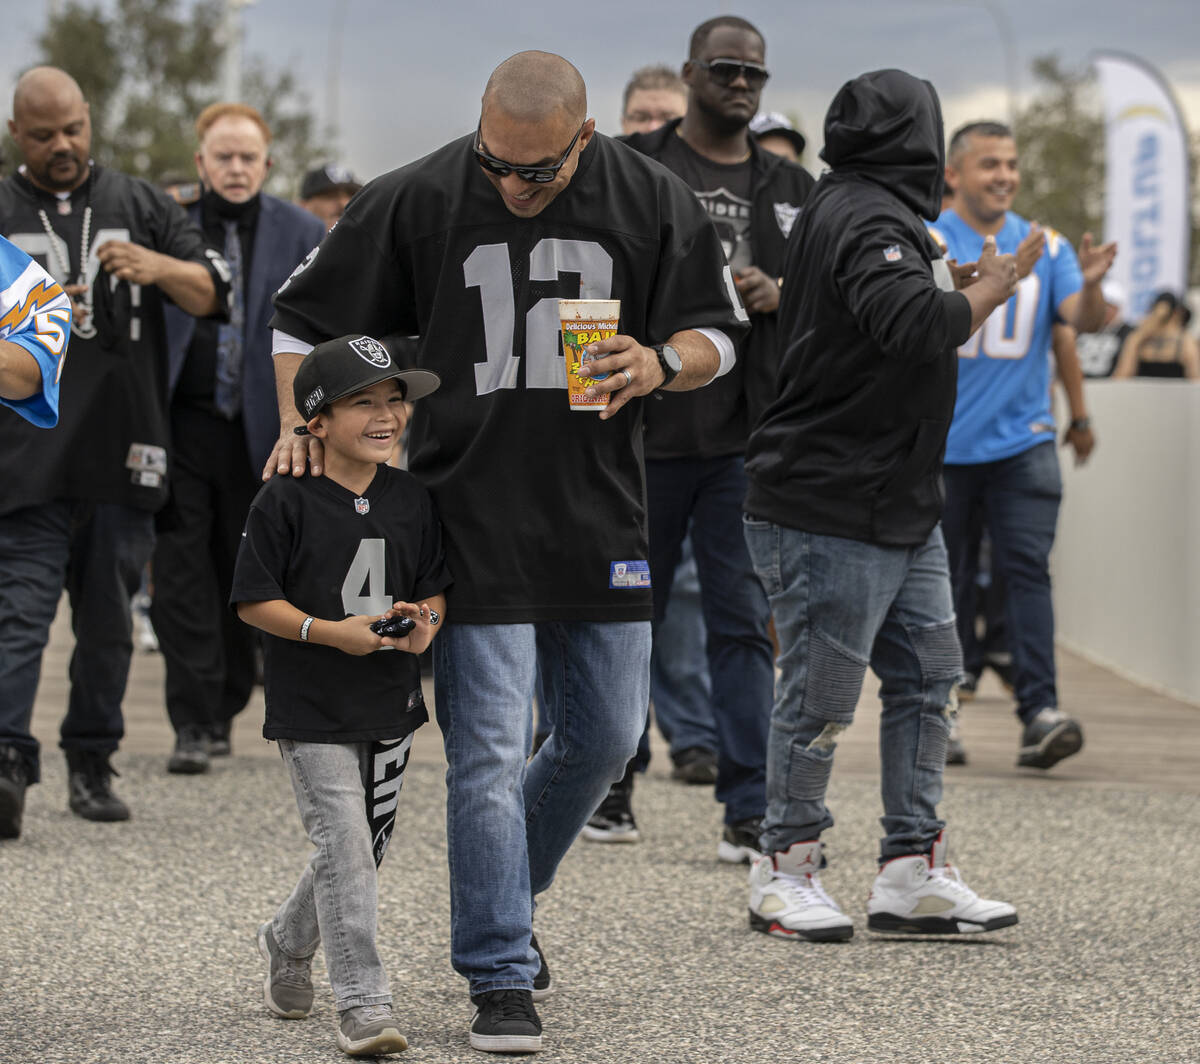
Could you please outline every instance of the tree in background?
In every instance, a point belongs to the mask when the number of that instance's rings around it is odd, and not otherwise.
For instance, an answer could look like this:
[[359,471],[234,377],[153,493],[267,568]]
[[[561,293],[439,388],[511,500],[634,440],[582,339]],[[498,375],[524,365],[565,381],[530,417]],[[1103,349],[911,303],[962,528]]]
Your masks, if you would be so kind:
[[1104,126],[1094,77],[1087,71],[1080,72],[1064,69],[1055,55],[1035,59],[1031,68],[1038,85],[1037,95],[1016,115],[1014,130],[1020,154],[1021,184],[1013,209],[1028,218],[1051,224],[1077,245],[1086,231],[1101,239],[1104,204]]
[[[1035,58],[1031,68],[1038,85],[1034,98],[1018,114],[1013,125],[1021,161],[1021,186],[1013,208],[1025,217],[1053,225],[1077,246],[1083,234],[1090,231],[1097,240],[1102,239],[1105,189],[1104,124],[1096,78],[1087,68],[1079,72],[1064,68],[1056,55]],[[1190,135],[1190,179],[1192,184],[1193,220],[1200,208],[1200,183],[1197,179],[1197,162],[1200,157],[1200,131]],[[1190,285],[1200,285],[1200,227],[1191,226]]]
[[[76,78],[90,104],[93,129],[93,153],[98,162],[156,182],[167,173],[194,175],[195,119],[205,105],[220,99],[219,77],[224,49],[219,33],[224,0],[198,0],[186,8],[176,0],[118,0],[111,15],[98,3],[89,6],[72,0],[50,20],[38,41],[41,53],[37,61],[62,68]],[[290,199],[303,173],[325,154],[315,137],[315,122],[306,97],[299,91],[291,74],[272,72],[255,56],[248,61],[243,76],[243,100],[260,110],[273,132],[272,156],[275,162],[266,189]],[[10,141],[3,152],[10,161],[20,157]]]

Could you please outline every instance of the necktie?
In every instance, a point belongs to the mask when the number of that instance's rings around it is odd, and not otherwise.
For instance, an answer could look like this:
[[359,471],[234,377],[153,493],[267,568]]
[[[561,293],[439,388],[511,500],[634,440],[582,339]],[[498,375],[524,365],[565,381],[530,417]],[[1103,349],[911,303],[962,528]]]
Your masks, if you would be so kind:
[[233,420],[241,411],[243,344],[245,314],[243,284],[243,263],[237,221],[226,219],[223,223],[225,231],[224,256],[231,273],[231,301],[229,322],[220,326],[218,335],[215,398],[215,407],[224,417]]

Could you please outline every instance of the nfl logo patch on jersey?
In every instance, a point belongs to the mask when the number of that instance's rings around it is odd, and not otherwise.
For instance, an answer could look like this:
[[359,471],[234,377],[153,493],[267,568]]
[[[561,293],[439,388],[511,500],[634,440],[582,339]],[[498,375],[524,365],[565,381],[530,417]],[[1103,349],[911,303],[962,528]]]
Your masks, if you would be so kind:
[[891,262],[901,261],[902,255],[901,247],[897,244],[893,244],[884,249],[883,254],[886,261]]
[[354,499],[355,512],[362,515],[369,513],[370,507],[370,503],[368,499],[359,497]]
[[355,340],[349,341],[349,346],[365,361],[374,366],[385,368],[392,364],[388,351],[379,341],[367,336],[362,336]]

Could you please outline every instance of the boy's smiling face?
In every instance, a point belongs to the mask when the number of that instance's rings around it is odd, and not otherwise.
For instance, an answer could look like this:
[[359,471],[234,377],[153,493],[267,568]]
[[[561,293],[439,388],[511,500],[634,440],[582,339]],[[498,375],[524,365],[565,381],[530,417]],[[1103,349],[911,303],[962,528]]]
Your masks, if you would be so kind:
[[387,461],[398,443],[408,419],[408,408],[401,383],[396,378],[375,383],[367,388],[336,400],[315,416],[309,424],[310,432],[325,443],[327,463],[332,463],[336,457],[348,462],[376,465]]

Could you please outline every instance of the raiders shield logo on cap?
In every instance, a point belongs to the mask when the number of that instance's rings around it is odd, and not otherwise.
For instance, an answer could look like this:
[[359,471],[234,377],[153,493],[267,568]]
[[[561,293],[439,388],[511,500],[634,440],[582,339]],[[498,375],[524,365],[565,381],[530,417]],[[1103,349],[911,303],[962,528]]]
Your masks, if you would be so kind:
[[376,367],[384,368],[391,365],[391,358],[385,347],[378,341],[368,336],[362,336],[357,339],[349,341],[349,345],[363,360]]

